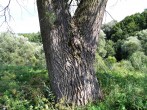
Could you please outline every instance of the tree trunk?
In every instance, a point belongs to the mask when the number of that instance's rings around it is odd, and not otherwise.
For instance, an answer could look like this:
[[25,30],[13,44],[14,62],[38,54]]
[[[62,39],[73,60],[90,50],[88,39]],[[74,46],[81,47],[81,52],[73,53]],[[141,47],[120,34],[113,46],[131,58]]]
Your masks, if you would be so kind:
[[101,96],[100,88],[98,82],[97,78],[95,75],[94,66],[93,66],[95,59],[95,54],[97,46],[99,30],[100,30],[100,26],[102,22],[103,15],[107,1],[108,0],[81,0],[74,17],[71,17],[69,11],[69,7],[67,3],[68,0],[37,0],[37,4],[41,31],[42,38],[46,59],[48,71],[52,89],[55,94],[57,101],[64,99],[67,103],[79,105],[84,105],[91,101],[98,100]]

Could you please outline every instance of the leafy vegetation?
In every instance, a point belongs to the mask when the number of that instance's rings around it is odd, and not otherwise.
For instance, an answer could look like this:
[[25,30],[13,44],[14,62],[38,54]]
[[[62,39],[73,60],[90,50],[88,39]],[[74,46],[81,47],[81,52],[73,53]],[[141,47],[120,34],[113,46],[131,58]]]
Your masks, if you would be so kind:
[[[19,109],[28,110],[53,110],[57,108],[61,110],[65,110],[64,102],[61,101],[61,103],[57,104],[54,103],[54,96],[51,91],[49,85],[48,87],[49,83],[47,72],[45,69],[38,68],[34,67],[22,66],[1,66],[0,69],[0,83],[1,87],[0,92],[0,107],[2,108],[6,108],[10,110],[21,110]],[[97,73],[98,78],[100,82],[104,97],[102,98],[104,99],[99,102],[91,103],[84,107],[79,108],[75,108],[75,109],[82,110],[88,109],[89,110],[110,110],[110,109],[114,110],[118,109],[119,110],[146,110],[147,108],[147,85],[146,80],[147,82],[147,77],[145,73],[137,71],[132,71],[129,66],[128,62],[123,61],[118,63],[114,63],[110,71],[110,69],[103,68],[99,68],[99,70]],[[71,109],[73,108],[69,108],[67,110]]]
[[97,77],[100,82],[101,87],[103,94],[102,100],[89,104],[83,107],[71,107],[65,103],[64,99],[59,102],[60,103],[55,103],[54,96],[49,85],[49,80],[46,68],[45,67],[45,63],[43,50],[39,33],[35,34],[23,34],[15,35],[8,33],[4,33],[0,34],[0,98],[0,109],[17,110],[58,110],[68,110],[72,109],[79,110],[147,110],[147,59],[147,13],[146,11],[140,14],[138,13],[134,15],[126,17],[123,21],[119,22],[113,21],[110,23],[104,25],[101,31],[99,39],[98,50],[97,48],[95,67]]
[[51,92],[49,87],[47,86],[49,82],[48,79],[47,71],[43,69],[34,67],[22,66],[1,66],[0,69],[0,86],[1,84],[0,91],[0,109],[17,110],[40,110],[45,109],[47,110],[48,106],[52,104],[54,98]]
[[0,64],[15,65],[25,65],[32,66],[30,65],[37,66],[45,66],[44,54],[43,50],[42,45],[41,43],[30,42],[28,38],[26,37],[15,35],[8,33],[3,33],[1,34],[0,35],[0,54],[1,52],[0,60]]
[[18,34],[21,36],[21,35],[27,38],[28,38],[29,41],[38,43],[42,42],[42,39],[40,33],[39,32],[37,33],[22,33]]
[[[123,20],[119,22],[113,21],[107,24],[105,24],[102,28],[104,32],[105,34],[106,32],[106,38],[107,40],[111,40],[115,43],[115,47],[114,45],[116,51],[114,52],[116,52],[115,56],[118,61],[122,60],[123,59],[127,59],[129,56],[131,54],[128,54],[128,56],[122,54],[124,54],[124,48],[122,46],[126,40],[133,36],[133,39],[136,35],[137,39],[141,40],[142,36],[144,39],[146,38],[144,37],[146,33],[145,32],[147,28],[147,13],[146,9],[145,11],[141,13],[137,13],[133,15],[129,16],[128,16]],[[146,46],[145,41],[142,45],[143,49],[147,47]],[[131,49],[136,48],[134,44],[128,44],[132,46]],[[130,51],[129,49],[125,51],[125,53],[129,51]]]

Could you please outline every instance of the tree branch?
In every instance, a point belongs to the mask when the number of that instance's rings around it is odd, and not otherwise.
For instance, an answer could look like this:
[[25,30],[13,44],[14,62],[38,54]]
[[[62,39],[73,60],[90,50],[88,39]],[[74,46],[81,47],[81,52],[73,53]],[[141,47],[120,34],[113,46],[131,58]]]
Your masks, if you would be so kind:
[[104,11],[114,20],[115,20],[110,13],[106,10]]
[[99,26],[101,26],[102,21],[104,12],[105,10],[106,4],[108,0],[81,0],[79,5],[75,13],[75,14],[74,18],[82,35],[83,35],[85,40],[87,40],[87,44],[93,45],[94,44],[93,42],[97,41],[98,37],[97,39],[99,32]]
[[[8,30],[12,30],[8,22],[12,17],[10,13],[10,9],[9,8],[11,1],[12,0],[9,0],[9,1],[6,6],[3,7],[1,4],[0,17],[1,18],[3,19],[4,17],[4,19],[0,25],[1,28],[5,23],[7,26]],[[9,19],[9,20],[8,21],[8,19]]]

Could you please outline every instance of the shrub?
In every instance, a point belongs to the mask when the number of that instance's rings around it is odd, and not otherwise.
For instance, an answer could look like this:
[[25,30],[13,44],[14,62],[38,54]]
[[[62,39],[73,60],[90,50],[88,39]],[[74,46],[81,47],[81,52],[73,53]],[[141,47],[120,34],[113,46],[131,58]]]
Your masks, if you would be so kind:
[[27,38],[28,38],[28,40],[32,42],[41,43],[42,41],[41,35],[38,31],[38,33],[32,33],[24,34],[20,34],[18,35],[23,36]]
[[137,37],[129,37],[128,39],[127,37],[127,41],[126,39],[121,47],[122,52],[123,56],[123,58],[127,59],[129,57],[135,52],[141,50],[142,46],[141,48],[141,44],[140,39],[139,41]]
[[142,52],[138,52],[140,51],[133,53],[131,57],[130,56],[130,60],[134,68],[141,71],[146,72],[147,72],[147,56]]
[[105,49],[106,41],[105,40],[105,36],[106,36],[104,32],[101,30],[100,32],[98,45],[98,49],[97,50],[100,56],[104,58],[106,55],[107,51]]
[[28,41],[28,39],[22,36],[15,35],[8,33],[4,33],[0,34],[0,54],[1,52],[0,59],[0,64],[18,65],[29,65],[38,66],[36,65],[42,66],[40,65],[45,66],[44,55],[42,47],[42,44],[36,43],[35,43]]
[[108,69],[108,68],[105,63],[102,57],[97,53],[96,54],[95,66],[94,64],[96,71],[107,71]]
[[114,42],[111,40],[107,40],[106,43],[105,50],[107,51],[106,56],[106,57],[110,56],[114,56],[115,54]]
[[116,58],[111,56],[109,56],[109,57],[105,59],[105,62],[108,68],[111,69],[112,69],[114,65],[116,62]]
[[136,35],[141,42],[144,53],[147,55],[147,29],[145,30],[143,30],[136,33]]

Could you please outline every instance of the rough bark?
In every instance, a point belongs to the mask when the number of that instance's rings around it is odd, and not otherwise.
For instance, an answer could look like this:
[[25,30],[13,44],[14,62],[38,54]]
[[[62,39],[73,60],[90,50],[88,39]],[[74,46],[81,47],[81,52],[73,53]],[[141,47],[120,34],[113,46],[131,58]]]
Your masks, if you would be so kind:
[[98,39],[98,35],[103,16],[104,11],[107,0],[81,0],[77,10],[74,17],[71,17],[69,12],[68,7],[66,0],[37,0],[37,4],[40,24],[41,34],[46,58],[47,66],[52,89],[55,94],[57,101],[64,99],[68,103],[79,105],[84,105],[91,101],[98,100],[101,96],[100,88],[98,82],[97,77],[96,79],[93,63],[94,65],[95,54],[97,46]]

